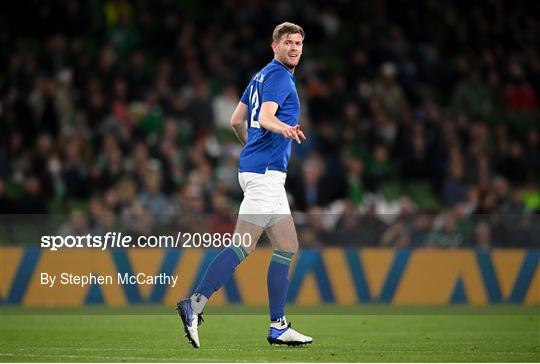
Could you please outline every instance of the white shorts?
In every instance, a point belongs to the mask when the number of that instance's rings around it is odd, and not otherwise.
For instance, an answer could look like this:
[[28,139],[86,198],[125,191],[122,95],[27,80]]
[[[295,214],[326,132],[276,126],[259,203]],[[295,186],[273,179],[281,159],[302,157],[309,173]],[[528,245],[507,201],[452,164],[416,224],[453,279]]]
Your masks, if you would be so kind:
[[261,227],[266,228],[276,223],[281,219],[291,215],[290,209],[285,189],[286,172],[267,170],[265,174],[246,172],[239,173],[239,183],[244,192],[244,198],[240,206],[239,213],[239,219],[249,222]]

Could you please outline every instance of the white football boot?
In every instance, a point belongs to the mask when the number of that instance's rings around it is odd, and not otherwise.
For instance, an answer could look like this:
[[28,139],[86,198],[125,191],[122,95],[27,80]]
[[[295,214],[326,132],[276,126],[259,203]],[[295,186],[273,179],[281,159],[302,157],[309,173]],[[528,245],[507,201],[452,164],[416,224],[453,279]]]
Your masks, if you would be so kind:
[[185,333],[187,338],[194,348],[200,348],[200,343],[198,333],[198,327],[203,321],[202,314],[198,314],[192,309],[191,304],[191,299],[187,298],[178,302],[176,308],[181,319],[183,324]]
[[268,334],[267,339],[270,344],[296,346],[311,344],[313,340],[311,337],[301,334],[292,328],[291,323],[287,324],[285,316],[277,321],[273,321],[270,326]]

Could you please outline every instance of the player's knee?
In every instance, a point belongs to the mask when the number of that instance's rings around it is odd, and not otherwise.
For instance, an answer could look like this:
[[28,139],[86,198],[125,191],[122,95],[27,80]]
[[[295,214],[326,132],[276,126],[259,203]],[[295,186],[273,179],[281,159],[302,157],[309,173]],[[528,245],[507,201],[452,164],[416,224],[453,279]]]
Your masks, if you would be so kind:
[[281,239],[277,241],[274,241],[273,248],[274,246],[274,255],[277,253],[282,253],[286,256],[292,259],[292,256],[296,254],[298,251],[299,247],[298,240],[295,238],[291,239]]
[[289,247],[288,251],[293,252],[291,253],[296,254],[298,252],[299,246],[298,240],[295,238],[294,240],[293,238]]
[[279,244],[276,246],[276,250],[284,251],[292,254],[296,254],[298,252],[299,244],[298,246],[298,242],[295,238],[294,240],[286,242]]
[[288,247],[287,251],[291,252],[292,254],[296,254],[298,251],[299,245],[297,240],[294,240]]

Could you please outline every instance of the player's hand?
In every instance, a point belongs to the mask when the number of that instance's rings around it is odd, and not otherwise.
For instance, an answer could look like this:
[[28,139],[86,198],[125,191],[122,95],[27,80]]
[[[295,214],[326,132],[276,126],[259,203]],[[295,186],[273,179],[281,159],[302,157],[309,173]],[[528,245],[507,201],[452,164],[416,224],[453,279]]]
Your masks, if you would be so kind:
[[304,134],[300,129],[300,125],[297,125],[293,127],[289,126],[283,128],[282,132],[283,136],[284,136],[289,139],[293,139],[299,144],[301,144],[301,139],[306,140],[306,138]]

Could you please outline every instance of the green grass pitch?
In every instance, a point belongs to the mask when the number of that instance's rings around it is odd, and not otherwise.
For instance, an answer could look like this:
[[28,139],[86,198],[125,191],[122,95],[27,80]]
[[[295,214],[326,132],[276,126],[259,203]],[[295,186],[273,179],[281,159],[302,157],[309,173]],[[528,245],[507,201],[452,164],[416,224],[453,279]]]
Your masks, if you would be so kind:
[[266,361],[295,362],[376,362],[409,361],[432,362],[540,362],[540,316],[538,307],[453,308],[399,308],[388,306],[337,308],[331,306],[310,308],[291,307],[288,318],[298,330],[314,337],[314,344],[306,347],[274,347],[266,343],[267,319],[263,309],[245,309],[237,306],[227,309],[209,308],[200,331],[202,349],[195,350],[188,344],[173,308],[133,308],[125,309],[93,308],[66,310],[32,310],[13,307],[2,307],[0,319],[0,361],[49,362],[214,362],[218,361],[237,362],[262,362]]

